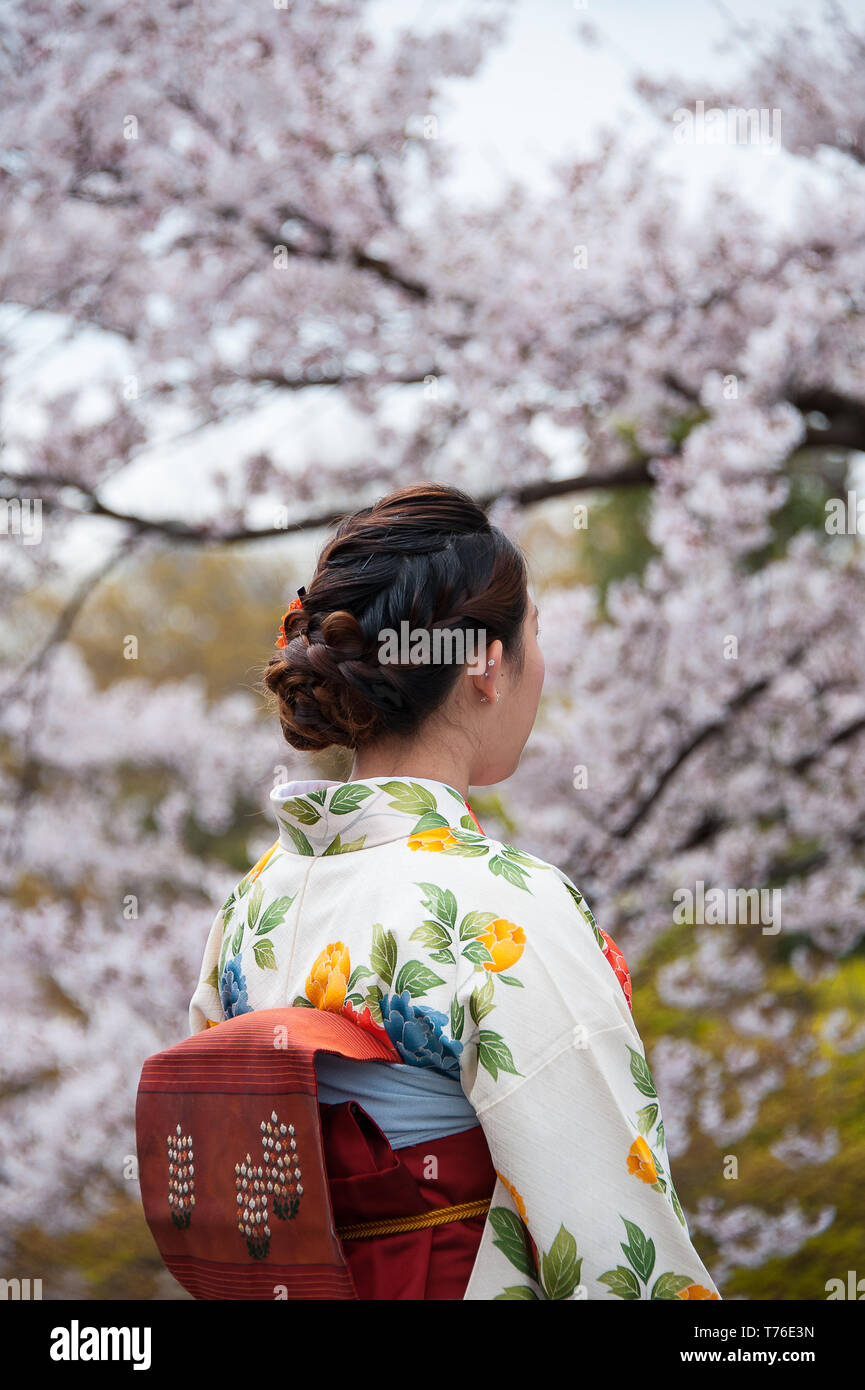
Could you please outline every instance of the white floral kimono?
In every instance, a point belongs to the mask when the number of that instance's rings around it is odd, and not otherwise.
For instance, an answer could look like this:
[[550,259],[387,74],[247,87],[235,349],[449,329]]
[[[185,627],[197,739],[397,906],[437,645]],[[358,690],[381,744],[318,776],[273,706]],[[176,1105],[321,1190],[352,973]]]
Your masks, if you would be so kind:
[[426,778],[377,777],[358,782],[294,782],[271,793],[280,839],[233,891],[213,922],[190,1010],[191,1033],[245,1011],[299,1005],[340,1011],[387,1032],[404,1061],[456,1075],[481,1124],[498,1178],[465,1298],[706,1299],[720,1296],[691,1242],[670,1173],[659,1101],[622,981],[615,973],[607,944],[580,892],[558,868],[484,834],[459,791]]

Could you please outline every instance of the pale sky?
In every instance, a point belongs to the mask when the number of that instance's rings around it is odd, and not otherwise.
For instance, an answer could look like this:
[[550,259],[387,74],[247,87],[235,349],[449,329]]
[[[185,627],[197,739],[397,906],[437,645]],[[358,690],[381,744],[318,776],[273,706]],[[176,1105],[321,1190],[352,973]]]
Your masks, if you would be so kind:
[[[701,76],[713,81],[741,77],[751,48],[747,40],[736,38],[737,25],[757,19],[770,31],[794,10],[789,0],[632,0],[515,0],[507,39],[493,50],[474,78],[453,80],[446,89],[454,107],[440,121],[440,136],[460,149],[460,172],[454,183],[466,196],[493,195],[504,174],[515,174],[544,187],[544,170],[552,158],[589,153],[598,125],[614,126],[626,144],[652,136],[663,142],[664,130],[630,91],[631,78],[640,70],[657,77],[677,74],[698,91]],[[680,173],[696,199],[713,179],[735,167],[738,186],[767,202],[766,178],[782,198],[789,187],[789,166],[783,173],[770,166],[787,163],[756,149],[676,146],[669,131],[669,167]],[[370,11],[382,36],[397,27],[427,28],[448,21],[468,7],[464,0],[375,0]],[[598,32],[598,45],[587,46],[579,32],[588,23]],[[729,53],[718,52],[721,41],[729,42]]]

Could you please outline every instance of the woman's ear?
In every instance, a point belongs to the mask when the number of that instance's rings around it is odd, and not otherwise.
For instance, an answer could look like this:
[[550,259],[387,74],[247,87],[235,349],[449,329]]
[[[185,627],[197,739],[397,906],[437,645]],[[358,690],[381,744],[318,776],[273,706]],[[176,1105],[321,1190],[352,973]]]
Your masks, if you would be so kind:
[[[479,657],[479,662],[468,668],[466,673],[471,695],[475,701],[492,703],[496,703],[496,686],[500,676],[503,657],[503,647],[501,641],[497,639],[485,647],[485,655]],[[478,670],[482,660],[484,665],[480,674],[471,674]]]

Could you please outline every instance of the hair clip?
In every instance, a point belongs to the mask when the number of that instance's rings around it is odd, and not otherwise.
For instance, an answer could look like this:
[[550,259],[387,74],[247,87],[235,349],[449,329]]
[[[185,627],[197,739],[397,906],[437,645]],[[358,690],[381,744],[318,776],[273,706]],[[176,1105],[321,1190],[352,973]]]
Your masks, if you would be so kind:
[[283,648],[288,645],[288,641],[285,630],[285,622],[291,612],[295,611],[302,608],[303,604],[302,600],[306,593],[305,587],[301,586],[297,591],[298,597],[292,600],[281,622],[279,634],[276,643],[277,648]]

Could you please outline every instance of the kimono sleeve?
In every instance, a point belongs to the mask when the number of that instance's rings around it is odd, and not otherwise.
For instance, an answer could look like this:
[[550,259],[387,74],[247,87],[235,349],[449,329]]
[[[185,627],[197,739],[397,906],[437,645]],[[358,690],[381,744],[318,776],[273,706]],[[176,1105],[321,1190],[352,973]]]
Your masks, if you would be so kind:
[[475,1023],[474,1044],[464,1047],[462,1081],[483,1129],[498,1178],[476,1263],[465,1296],[470,1299],[716,1299],[720,1297],[690,1238],[669,1168],[660,1102],[624,992],[603,952],[595,922],[576,888],[556,870],[551,870],[522,911],[524,951],[507,976],[475,986],[466,1007]]
[[218,985],[219,963],[225,926],[222,908],[215,917],[208,936],[200,969],[198,982],[189,1006],[189,1027],[190,1035],[205,1030],[208,1026],[224,1021],[224,1013]]

